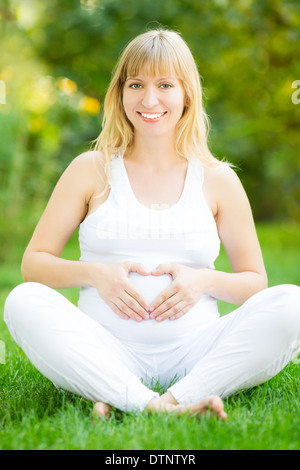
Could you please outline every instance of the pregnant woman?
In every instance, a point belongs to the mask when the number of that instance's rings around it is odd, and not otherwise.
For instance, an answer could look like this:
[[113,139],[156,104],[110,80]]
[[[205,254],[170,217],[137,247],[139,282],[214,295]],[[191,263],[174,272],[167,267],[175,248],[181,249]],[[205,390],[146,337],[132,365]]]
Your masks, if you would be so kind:
[[[10,293],[5,303],[5,320],[12,336],[38,370],[59,387],[81,395],[94,402],[94,415],[109,415],[111,405],[124,411],[188,413],[201,415],[209,410],[222,420],[227,418],[222,399],[237,390],[254,386],[276,375],[296,354],[295,344],[300,344],[300,288],[291,284],[267,288],[267,277],[248,199],[236,174],[227,163],[218,161],[210,152],[207,143],[207,119],[202,103],[202,92],[197,68],[189,48],[178,33],[160,29],[141,34],[128,44],[119,60],[105,98],[103,127],[94,149],[76,157],[60,178],[25,252],[22,263],[24,282]],[[63,248],[79,225],[80,261],[60,259]],[[228,273],[215,270],[214,263],[219,253],[220,243],[224,246],[233,272]],[[54,289],[81,287],[78,308]],[[217,298],[240,306],[231,313],[220,318],[217,308]],[[150,388],[153,379],[166,386],[167,391],[161,396]]]

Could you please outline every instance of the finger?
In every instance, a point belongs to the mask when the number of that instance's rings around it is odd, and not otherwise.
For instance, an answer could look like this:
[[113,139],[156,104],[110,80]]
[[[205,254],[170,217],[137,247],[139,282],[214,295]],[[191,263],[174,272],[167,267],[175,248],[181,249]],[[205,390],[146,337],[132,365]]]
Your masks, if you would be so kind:
[[168,298],[164,301],[163,301],[152,313],[150,308],[150,318],[153,319],[157,318],[158,317],[167,311],[168,311],[177,304],[179,300],[180,300],[178,295],[174,294],[174,295]]
[[126,262],[126,266],[128,270],[128,272],[136,272],[142,275],[150,275],[150,271],[147,270],[145,266],[140,263],[128,262]]
[[125,293],[129,295],[135,302],[132,305],[134,306],[131,308],[135,309],[135,307],[138,314],[144,315],[146,312],[148,316],[148,313],[149,307],[146,301],[139,291],[134,288],[132,284],[128,283],[124,290],[125,290]]
[[156,267],[155,270],[151,271],[151,274],[154,275],[171,274],[172,276],[175,272],[177,268],[177,265],[173,263],[169,264],[161,264]]
[[132,318],[139,319],[136,317],[140,317],[142,319],[148,320],[149,318],[149,314],[143,306],[141,306],[139,302],[132,296],[131,296],[126,290],[124,294],[125,295],[120,298],[125,305],[126,307],[123,306],[122,310],[128,315],[130,315]]
[[139,322],[143,320],[143,318],[132,309],[120,298],[119,298],[115,300],[114,299],[114,303],[117,308],[122,312],[122,314],[127,316],[130,318]]
[[172,315],[168,318],[173,321],[174,320],[176,320],[180,318],[184,315],[190,310],[191,306],[192,305],[188,305],[185,307],[179,312],[174,315]]
[[112,302],[107,302],[107,304],[113,311],[116,314],[121,318],[127,320],[131,319],[130,318],[129,316],[125,314],[122,310],[120,310],[118,306]]
[[[184,301],[181,301],[177,303],[172,305],[172,307],[165,311],[161,314],[155,318],[158,322],[162,321],[180,314],[186,304]],[[183,312],[182,315],[184,314]]]
[[[175,295],[177,294],[177,290],[175,286],[171,284],[171,285],[161,292],[152,303],[149,308],[149,311],[154,315],[150,317],[153,318],[158,315],[162,313],[172,305],[172,303],[170,304],[169,302],[166,306],[165,303]],[[170,301],[174,303],[173,301],[178,299],[172,299],[174,300]]]

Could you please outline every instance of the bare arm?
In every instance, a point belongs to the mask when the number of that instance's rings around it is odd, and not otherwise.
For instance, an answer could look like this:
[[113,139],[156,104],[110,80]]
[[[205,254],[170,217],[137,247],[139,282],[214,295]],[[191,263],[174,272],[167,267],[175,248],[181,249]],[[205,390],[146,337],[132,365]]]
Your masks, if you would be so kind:
[[232,273],[226,273],[218,271],[211,271],[209,277],[209,284],[207,290],[209,294],[221,300],[238,305],[240,305],[251,296],[255,293],[267,287],[267,278],[260,246],[257,236],[249,201],[242,185],[236,174],[232,169],[224,167],[213,170],[209,183],[210,188],[214,187],[217,204],[217,211],[216,220],[219,236],[229,260],[232,269]]
[[94,154],[86,153],[74,159],[62,175],[56,185],[45,210],[24,253],[21,268],[22,274],[25,281],[34,281],[42,283],[54,288],[65,288],[92,285],[90,264],[79,261],[72,261],[61,259],[60,256],[67,242],[86,215],[88,205],[93,189],[92,171]]

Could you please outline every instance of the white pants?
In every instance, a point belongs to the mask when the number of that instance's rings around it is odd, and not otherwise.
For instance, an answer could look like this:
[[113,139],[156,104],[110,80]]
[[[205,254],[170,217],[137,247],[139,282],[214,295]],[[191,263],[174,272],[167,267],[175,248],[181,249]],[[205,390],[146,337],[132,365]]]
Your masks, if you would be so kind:
[[177,382],[168,389],[179,403],[186,404],[195,402],[208,395],[215,394],[224,398],[239,390],[255,386],[275,376],[300,350],[300,287],[293,285],[282,285],[266,289],[256,294],[233,312],[210,322],[191,334],[187,343],[170,351],[166,345],[165,351],[144,352],[142,347],[133,349],[119,341],[97,322],[89,317],[57,291],[39,283],[29,282],[17,286],[8,296],[5,304],[4,319],[12,336],[38,370],[56,385],[66,390],[79,394],[92,401],[103,401],[125,411],[143,410],[152,397],[159,396],[147,386],[152,377],[166,383],[177,375]]

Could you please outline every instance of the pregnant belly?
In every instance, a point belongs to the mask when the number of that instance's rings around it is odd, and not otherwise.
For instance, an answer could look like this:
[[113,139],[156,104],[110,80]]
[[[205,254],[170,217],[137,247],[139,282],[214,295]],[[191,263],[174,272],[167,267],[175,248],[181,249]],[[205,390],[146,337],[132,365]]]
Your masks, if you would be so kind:
[[130,272],[128,276],[129,281],[133,284],[136,289],[141,293],[149,306],[161,292],[165,289],[170,285],[172,281],[172,277],[170,274],[166,274],[157,276],[150,275],[144,276],[134,272]]
[[[116,337],[122,341],[137,345],[140,344],[144,347],[145,345],[158,344],[162,345],[162,349],[171,343],[180,345],[184,339],[194,333],[196,327],[219,316],[217,309],[215,300],[208,296],[202,296],[198,303],[179,319],[172,321],[167,319],[161,322],[154,320],[145,320],[138,322],[132,319],[125,320],[116,315],[100,296],[95,288],[87,287],[81,289],[78,305],[80,309],[93,318],[106,328]],[[148,305],[165,289],[172,283],[172,276],[168,274],[164,275],[156,276],[149,275],[145,276],[133,272],[129,274],[129,280],[143,296]]]

